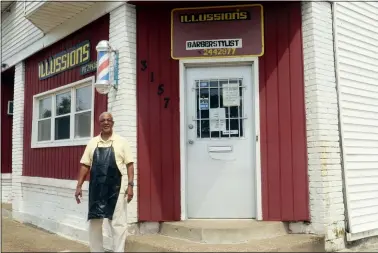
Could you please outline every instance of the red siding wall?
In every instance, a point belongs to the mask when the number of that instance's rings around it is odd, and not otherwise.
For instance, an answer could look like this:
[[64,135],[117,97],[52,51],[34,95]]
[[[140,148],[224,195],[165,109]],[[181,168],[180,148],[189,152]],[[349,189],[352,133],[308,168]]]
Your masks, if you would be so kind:
[[307,154],[305,120],[305,113],[302,48],[301,19],[301,13],[300,2],[287,4],[272,4],[266,7],[265,16],[265,55],[259,60],[260,80],[261,164],[262,168],[263,216],[264,220],[278,220],[282,221],[309,220],[309,199],[307,169]]
[[[109,15],[106,15],[51,46],[39,52],[26,60],[25,71],[25,105],[24,110],[25,114],[24,137],[24,161],[23,176],[29,176],[44,177],[66,179],[76,179],[78,171],[80,159],[85,147],[81,146],[31,149],[32,115],[33,95],[46,91],[95,75],[96,72],[81,76],[79,71],[79,67],[69,70],[44,80],[40,81],[38,77],[38,63],[43,60],[75,45],[85,40],[89,40],[91,44],[91,60],[96,60],[97,56],[95,47],[100,40],[109,40]],[[100,95],[95,91],[94,115],[94,119],[98,118],[99,114],[107,109],[107,96]],[[95,135],[99,133],[99,127],[94,120],[95,125],[94,132]]]
[[[155,11],[151,9],[147,11],[139,11],[137,17],[137,36],[138,42],[137,49],[138,77],[137,81],[138,131],[138,194],[138,201],[139,219],[143,221],[159,221],[180,220],[180,159],[179,104],[179,73],[178,62],[171,59],[169,42],[170,34],[170,9]],[[157,93],[159,84],[164,84],[165,91],[160,97]],[[144,59],[147,63],[147,68],[143,72],[141,63]],[[164,98],[170,98],[168,106],[164,108]]]
[[[260,96],[261,148],[263,220],[279,220],[288,221],[309,219],[305,117],[301,24],[301,12],[300,3],[290,3],[268,4],[264,3],[265,13],[265,55],[260,58]],[[138,119],[138,182],[139,188],[138,205],[139,219],[145,221],[157,221],[180,220],[180,168],[179,145],[180,138],[179,127],[179,78],[178,61],[170,59],[170,8],[159,6],[148,7],[148,3],[137,9],[137,61],[138,77],[137,81]],[[162,96],[157,95],[158,84],[164,84],[166,89]],[[170,97],[170,106],[165,110],[163,97]],[[147,69],[142,71],[142,60],[147,60]],[[151,71],[154,77],[151,82]]]
[[13,116],[7,114],[8,105],[8,101],[13,100],[14,84],[14,68],[6,71],[1,74],[1,92],[0,90],[1,96],[1,173],[12,173],[12,126]]

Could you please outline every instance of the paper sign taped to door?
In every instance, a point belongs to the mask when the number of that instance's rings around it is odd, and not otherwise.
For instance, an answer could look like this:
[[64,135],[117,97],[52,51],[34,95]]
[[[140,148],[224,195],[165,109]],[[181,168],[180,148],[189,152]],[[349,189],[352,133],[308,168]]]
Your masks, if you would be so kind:
[[239,83],[229,83],[227,84],[223,84],[222,87],[223,106],[240,106],[240,100]]
[[210,126],[210,131],[225,131],[226,129],[226,122],[225,117],[226,119],[226,113],[225,108],[214,108],[209,110]]

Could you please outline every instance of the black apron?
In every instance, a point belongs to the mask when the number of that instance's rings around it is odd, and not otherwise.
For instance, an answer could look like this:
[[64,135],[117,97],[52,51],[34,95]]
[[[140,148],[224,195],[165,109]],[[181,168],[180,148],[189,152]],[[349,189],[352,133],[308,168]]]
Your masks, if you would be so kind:
[[89,197],[88,220],[105,218],[112,219],[115,208],[118,198],[121,186],[122,176],[116,163],[115,155],[112,142],[111,147],[98,147],[98,143],[94,152],[92,164],[90,172],[89,193]]

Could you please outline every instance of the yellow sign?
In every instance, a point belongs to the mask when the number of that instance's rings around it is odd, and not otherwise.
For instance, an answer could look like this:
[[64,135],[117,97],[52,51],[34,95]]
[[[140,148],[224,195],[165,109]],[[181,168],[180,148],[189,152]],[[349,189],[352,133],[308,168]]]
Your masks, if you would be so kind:
[[250,14],[248,11],[236,9],[236,10],[231,11],[217,12],[216,13],[212,12],[208,12],[185,14],[180,15],[180,22],[183,23],[207,22],[212,21],[230,21],[245,20],[249,20],[250,18]]
[[80,43],[69,49],[59,53],[58,54],[47,59],[39,63],[39,79],[41,80],[46,79],[60,73],[78,66],[88,63],[90,60],[90,41],[85,41]]
[[171,55],[172,59],[202,58],[211,58],[220,57],[225,58],[249,56],[262,56],[264,53],[264,31],[263,6],[260,4],[248,4],[246,5],[198,7],[188,8],[179,8],[171,10]]

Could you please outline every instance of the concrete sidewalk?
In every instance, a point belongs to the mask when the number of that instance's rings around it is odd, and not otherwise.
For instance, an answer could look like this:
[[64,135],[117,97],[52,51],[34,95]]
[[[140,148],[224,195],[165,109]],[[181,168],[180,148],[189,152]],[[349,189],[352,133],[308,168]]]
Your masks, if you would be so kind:
[[82,244],[51,233],[30,225],[23,224],[15,221],[5,215],[2,215],[2,252],[89,252],[89,248],[85,245]]

